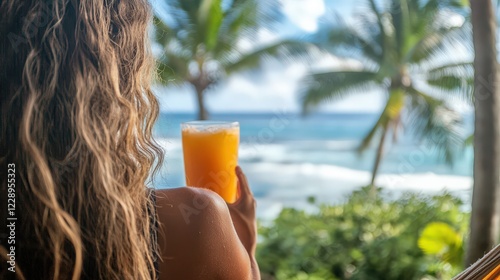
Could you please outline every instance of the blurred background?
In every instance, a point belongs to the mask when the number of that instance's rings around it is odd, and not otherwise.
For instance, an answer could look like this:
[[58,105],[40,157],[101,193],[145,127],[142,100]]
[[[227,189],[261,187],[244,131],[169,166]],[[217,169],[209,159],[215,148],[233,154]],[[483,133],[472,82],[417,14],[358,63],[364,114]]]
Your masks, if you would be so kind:
[[155,19],[151,34],[159,71],[154,90],[161,104],[161,114],[155,129],[156,138],[166,152],[166,162],[155,181],[156,188],[171,188],[185,185],[180,129],[181,122],[199,119],[239,121],[241,130],[240,164],[248,177],[257,202],[260,229],[258,259],[263,279],[449,279],[462,270],[473,183],[473,63],[472,33],[468,1],[452,0],[187,0],[153,0]]

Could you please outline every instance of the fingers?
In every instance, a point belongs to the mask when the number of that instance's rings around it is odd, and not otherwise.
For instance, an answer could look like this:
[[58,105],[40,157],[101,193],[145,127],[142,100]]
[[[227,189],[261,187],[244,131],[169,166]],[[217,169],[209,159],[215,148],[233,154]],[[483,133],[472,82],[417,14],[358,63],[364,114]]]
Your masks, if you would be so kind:
[[249,184],[246,176],[243,172],[241,168],[242,167],[237,166],[235,169],[236,174],[238,179],[239,191],[239,195],[240,199],[243,199],[247,197],[253,197],[253,195],[249,186]]
[[241,168],[238,165],[235,169],[235,172],[238,180],[237,181],[237,198],[235,202],[228,205],[235,207],[236,206],[241,207],[245,207],[248,205],[254,205],[255,207],[255,200],[252,193],[247,179]]

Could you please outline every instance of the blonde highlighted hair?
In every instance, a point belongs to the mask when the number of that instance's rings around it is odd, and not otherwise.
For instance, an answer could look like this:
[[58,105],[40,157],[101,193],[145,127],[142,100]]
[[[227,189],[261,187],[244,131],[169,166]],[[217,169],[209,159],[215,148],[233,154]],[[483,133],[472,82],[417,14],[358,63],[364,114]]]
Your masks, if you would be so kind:
[[[154,262],[156,243],[150,232],[152,221],[147,212],[153,205],[147,194],[146,183],[151,173],[162,161],[162,152],[152,138],[152,127],[158,115],[158,104],[150,89],[154,63],[150,54],[147,29],[151,16],[150,7],[146,0],[2,0],[0,4],[0,123],[0,147],[1,233],[5,228],[7,190],[7,164],[15,164],[16,176],[16,270],[21,270],[26,279],[150,279],[155,277]],[[0,269],[0,278],[8,274],[3,259]],[[3,243],[0,251],[7,251],[11,248]]]

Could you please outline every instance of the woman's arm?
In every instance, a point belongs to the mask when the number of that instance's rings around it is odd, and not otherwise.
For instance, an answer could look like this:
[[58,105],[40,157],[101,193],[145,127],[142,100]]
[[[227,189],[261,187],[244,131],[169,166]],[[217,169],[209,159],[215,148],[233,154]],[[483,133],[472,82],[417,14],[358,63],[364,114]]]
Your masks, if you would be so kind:
[[[260,279],[259,270],[254,256],[256,239],[255,212],[253,197],[249,198],[250,192],[243,174],[240,169],[237,173],[240,181],[240,198],[237,203],[228,206],[220,196],[211,191],[194,188],[182,188],[171,190],[157,190],[157,209],[160,226],[158,237],[158,242],[162,259],[160,263],[160,279],[234,279],[249,280]],[[248,209],[248,202],[252,202],[253,209]]]

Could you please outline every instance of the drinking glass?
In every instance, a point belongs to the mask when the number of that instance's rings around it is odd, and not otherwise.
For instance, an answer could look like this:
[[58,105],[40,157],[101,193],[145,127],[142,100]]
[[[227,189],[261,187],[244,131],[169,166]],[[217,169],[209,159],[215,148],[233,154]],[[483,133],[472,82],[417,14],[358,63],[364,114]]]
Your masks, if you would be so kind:
[[231,203],[235,202],[237,194],[237,179],[235,173],[235,169],[238,159],[239,133],[239,122],[207,121],[192,121],[181,124],[185,173],[187,186],[203,188],[209,189],[219,194],[226,202]]

